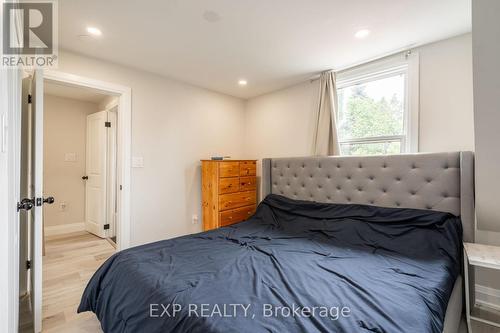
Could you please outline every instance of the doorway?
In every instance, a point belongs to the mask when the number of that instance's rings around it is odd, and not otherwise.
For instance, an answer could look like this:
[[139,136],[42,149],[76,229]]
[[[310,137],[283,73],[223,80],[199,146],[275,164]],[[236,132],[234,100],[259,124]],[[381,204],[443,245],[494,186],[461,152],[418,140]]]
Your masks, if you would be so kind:
[[23,80],[22,115],[19,122],[21,138],[20,187],[23,200],[19,200],[18,208],[20,220],[18,263],[19,277],[15,286],[18,291],[18,327],[21,332],[39,332],[43,329],[71,330],[77,327],[79,318],[86,316],[75,314],[80,297],[87,282],[98,267],[117,250],[128,248],[129,235],[130,131],[130,89],[115,85],[59,72],[43,72],[38,70],[27,74]]
[[61,234],[84,230],[101,238],[116,239],[115,226],[117,212],[116,197],[117,189],[116,176],[116,161],[117,105],[117,97],[78,87],[69,87],[55,83],[46,82],[44,92],[44,191],[57,199],[55,203],[44,208],[44,232]]

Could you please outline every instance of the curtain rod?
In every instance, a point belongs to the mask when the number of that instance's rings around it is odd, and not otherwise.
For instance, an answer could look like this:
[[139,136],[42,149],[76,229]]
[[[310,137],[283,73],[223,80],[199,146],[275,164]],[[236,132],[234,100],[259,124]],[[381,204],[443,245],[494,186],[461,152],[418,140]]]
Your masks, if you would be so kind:
[[[366,64],[379,60],[400,54],[404,54],[406,58],[411,55],[412,51],[412,47],[406,47],[396,51],[392,51],[385,54],[381,55],[365,60],[352,64],[335,69],[328,70],[322,72],[333,71],[336,73],[338,73]],[[315,81],[319,80],[321,73],[315,75],[309,79],[311,83]]]

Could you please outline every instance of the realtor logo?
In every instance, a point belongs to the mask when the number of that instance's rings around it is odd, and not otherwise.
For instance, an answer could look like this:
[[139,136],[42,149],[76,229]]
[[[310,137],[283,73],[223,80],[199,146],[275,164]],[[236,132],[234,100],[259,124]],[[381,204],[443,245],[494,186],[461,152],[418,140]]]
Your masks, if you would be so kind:
[[56,67],[57,63],[57,1],[45,0],[47,1],[33,1],[11,2],[3,3],[3,15],[2,19],[3,23],[2,67]]

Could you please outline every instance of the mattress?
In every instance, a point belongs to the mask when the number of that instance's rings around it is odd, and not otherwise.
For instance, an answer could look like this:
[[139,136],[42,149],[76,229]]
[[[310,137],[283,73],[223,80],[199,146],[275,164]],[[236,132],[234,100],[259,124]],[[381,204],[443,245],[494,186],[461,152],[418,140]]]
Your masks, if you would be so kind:
[[428,210],[389,208],[360,205],[327,204],[294,200],[270,194],[259,206],[255,215],[247,221],[228,227],[144,245],[119,252],[106,261],[91,279],[83,295],[78,311],[94,311],[105,332],[382,332],[442,332],[449,299],[460,272],[462,231],[460,219],[452,214]]

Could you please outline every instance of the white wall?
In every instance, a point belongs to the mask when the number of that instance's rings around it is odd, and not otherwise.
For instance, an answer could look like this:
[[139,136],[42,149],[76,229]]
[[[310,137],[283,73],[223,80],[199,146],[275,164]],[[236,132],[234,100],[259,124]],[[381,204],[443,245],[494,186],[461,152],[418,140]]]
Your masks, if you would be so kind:
[[500,13],[500,2],[496,0],[473,0],[472,14],[474,65],[474,123],[477,134],[476,139],[476,184],[478,228],[500,232],[500,209],[498,203],[498,191],[500,187],[500,152],[498,147],[500,140],[500,132],[499,128],[500,120],[500,45],[498,41],[500,30],[500,24],[498,20]]
[[[132,156],[144,156],[144,168],[131,169],[131,243],[135,245],[198,231],[201,231],[201,209],[200,174],[199,160],[215,154],[230,155],[234,157],[243,157],[244,104],[242,100],[148,73],[62,51],[59,60],[59,70],[65,72],[131,87],[132,91]],[[191,225],[192,214],[199,214],[200,224]]]
[[[476,198],[477,230],[476,241],[482,243],[500,246],[500,211],[498,203],[498,190],[500,186],[500,152],[498,146],[500,139],[499,125],[500,121],[500,46],[498,40],[500,33],[500,24],[498,18],[500,14],[500,2],[496,0],[473,0],[472,5],[472,37],[474,80],[474,124],[476,133],[475,140]],[[478,269],[476,275],[477,283],[500,290],[500,274],[496,271],[485,269]],[[498,297],[494,298],[497,302],[497,306],[500,306]]]
[[[419,150],[427,152],[462,150],[473,150],[474,146],[473,132],[471,35],[467,34],[414,49],[420,56],[420,99]],[[246,105],[245,124],[245,150],[249,158],[255,158],[303,155],[311,154],[312,136],[315,115],[314,111],[319,81],[301,83],[295,86],[248,100]]]
[[[45,205],[44,210],[44,227],[50,226],[84,222],[85,216],[85,185],[81,177],[85,175],[85,169],[86,157],[85,153],[86,143],[86,127],[87,115],[99,111],[97,104],[66,98],[53,96],[45,94],[44,99],[44,194],[56,197],[56,202],[52,205]],[[65,153],[76,153],[76,161],[65,161]],[[67,207],[63,210],[61,205],[64,201]]]
[[245,144],[244,149],[249,158],[278,157],[310,155],[312,148],[316,99],[318,94],[318,81],[311,82],[308,81],[291,87],[248,100],[246,104],[245,123]]
[[473,87],[472,82],[472,46],[471,33],[461,36],[426,45],[417,49],[420,55],[420,98],[419,151],[426,152],[469,150],[474,151]]

